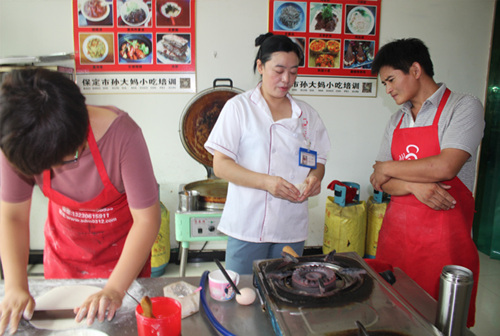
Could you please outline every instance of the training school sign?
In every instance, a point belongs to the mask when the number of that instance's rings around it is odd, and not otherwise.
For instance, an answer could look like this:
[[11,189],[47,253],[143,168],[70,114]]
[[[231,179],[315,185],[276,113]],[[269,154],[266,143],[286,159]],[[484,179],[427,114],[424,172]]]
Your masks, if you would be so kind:
[[76,75],[77,83],[84,93],[151,93],[196,92],[195,81],[196,58],[195,23],[195,0],[73,0],[74,42]]
[[376,76],[371,74],[371,65],[379,46],[380,8],[381,0],[325,0],[283,1],[269,0],[269,31],[278,34],[283,34],[288,36],[303,48],[305,57],[304,62],[300,65],[297,80],[290,93],[306,95],[355,96],[375,97],[377,85]]

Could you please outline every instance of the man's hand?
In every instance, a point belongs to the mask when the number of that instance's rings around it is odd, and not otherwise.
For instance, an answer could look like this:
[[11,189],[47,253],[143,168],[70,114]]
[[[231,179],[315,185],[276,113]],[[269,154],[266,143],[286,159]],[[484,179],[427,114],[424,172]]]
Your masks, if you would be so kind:
[[370,178],[370,182],[376,191],[383,191],[382,189],[382,185],[389,181],[391,177],[385,174],[383,170],[384,166],[387,162],[376,161],[376,162],[373,166],[374,171],[371,175]]
[[455,208],[456,200],[448,193],[450,192],[446,191],[452,187],[439,182],[437,183],[411,183],[411,193],[421,202],[426,205],[435,210],[447,210]]

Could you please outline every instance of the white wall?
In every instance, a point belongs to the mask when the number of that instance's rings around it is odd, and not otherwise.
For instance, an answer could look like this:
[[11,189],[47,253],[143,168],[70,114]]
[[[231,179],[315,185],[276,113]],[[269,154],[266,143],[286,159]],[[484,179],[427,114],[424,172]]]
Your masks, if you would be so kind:
[[[380,44],[396,38],[409,37],[420,37],[428,46],[435,65],[435,80],[446,83],[452,90],[470,93],[477,96],[484,102],[495,0],[382,0]],[[325,201],[327,195],[333,195],[325,186],[332,180],[354,181],[361,184],[361,199],[366,200],[372,191],[369,181],[372,166],[387,119],[397,108],[392,99],[386,95],[380,84],[378,98],[314,97],[302,97],[319,111],[329,131],[333,146],[326,169],[323,192],[310,201],[310,233],[306,246],[322,245]],[[255,86],[259,79],[252,71],[256,49],[253,45],[256,36],[268,30],[268,0],[197,0],[196,8],[197,14],[197,92],[210,88],[215,78],[232,78],[235,87],[247,90]],[[129,112],[142,128],[149,146],[157,180],[161,187],[161,200],[171,212],[171,245],[176,247],[173,214],[177,206],[177,191],[180,184],[206,178],[205,168],[192,159],[183,148],[179,136],[179,120],[184,109],[194,94],[133,94],[129,95],[88,95],[88,104],[113,104]],[[0,57],[19,55],[41,55],[73,51],[72,10],[70,0],[0,0]],[[42,229],[45,213],[45,203],[37,192],[32,213],[32,248],[43,247]],[[221,243],[211,242],[206,248],[219,248]]]

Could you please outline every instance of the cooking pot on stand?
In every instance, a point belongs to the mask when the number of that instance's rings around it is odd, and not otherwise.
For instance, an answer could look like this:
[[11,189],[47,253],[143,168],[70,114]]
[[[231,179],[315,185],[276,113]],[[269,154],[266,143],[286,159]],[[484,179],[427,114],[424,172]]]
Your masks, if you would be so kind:
[[186,190],[188,191],[182,190],[184,191],[179,191],[179,206],[178,210],[182,212],[196,211],[198,208],[199,192],[195,190]]
[[[185,185],[179,194],[180,210],[183,202],[187,202],[189,192],[198,192],[197,208],[190,210],[222,210],[226,199],[228,182],[218,178],[213,174],[213,156],[203,147],[225,103],[230,99],[243,91],[233,87],[232,80],[227,78],[214,79],[212,88],[203,91],[193,97],[184,110],[180,122],[179,130],[182,143],[189,155],[204,166],[207,171],[207,180],[196,181]],[[191,200],[194,196],[191,193]]]

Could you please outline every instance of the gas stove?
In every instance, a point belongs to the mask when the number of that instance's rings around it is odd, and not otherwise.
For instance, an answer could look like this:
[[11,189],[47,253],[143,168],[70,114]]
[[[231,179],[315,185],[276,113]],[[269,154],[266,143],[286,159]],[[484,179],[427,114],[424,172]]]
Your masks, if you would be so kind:
[[440,331],[418,313],[378,274],[355,252],[337,253],[327,255],[311,256],[295,258],[285,253],[283,259],[260,260],[254,261],[254,285],[257,289],[264,309],[269,317],[276,335],[361,335],[358,326],[364,327],[370,335],[441,335]]

